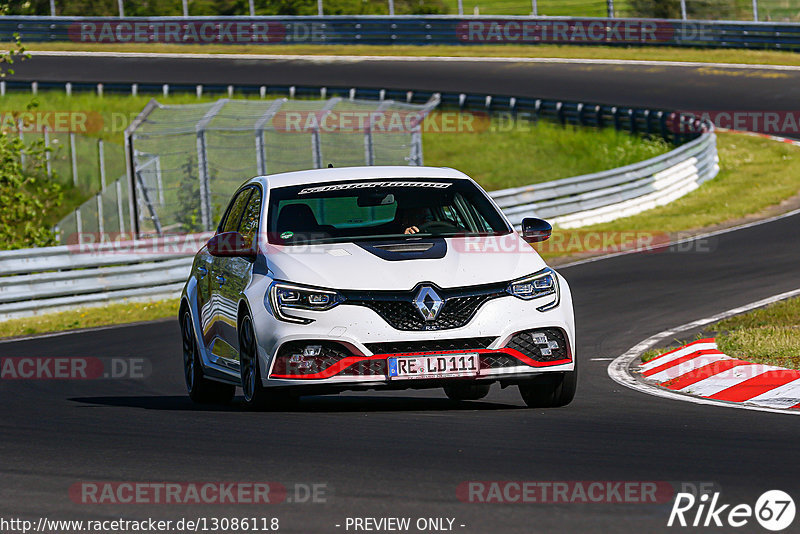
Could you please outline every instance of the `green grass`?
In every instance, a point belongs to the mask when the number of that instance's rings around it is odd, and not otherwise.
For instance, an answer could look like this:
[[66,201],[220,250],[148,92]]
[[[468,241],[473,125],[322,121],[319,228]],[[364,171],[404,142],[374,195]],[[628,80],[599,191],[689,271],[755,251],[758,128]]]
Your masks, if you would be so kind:
[[[634,216],[618,219],[612,222],[584,227],[574,231],[556,229],[553,238],[569,243],[571,235],[602,234],[619,235],[620,232],[633,231],[661,236],[686,232],[736,220],[756,214],[800,193],[800,148],[760,138],[730,133],[718,133],[718,147],[721,170],[717,177],[703,185],[698,189],[664,206],[649,210]],[[552,251],[546,246],[540,248],[545,258],[584,253],[579,241],[576,246]],[[559,236],[562,231],[567,237]]]
[[532,125],[520,123],[510,132],[501,131],[496,121],[492,129],[479,133],[448,134],[430,133],[423,135],[425,165],[454,167],[471,176],[486,189],[490,191],[606,170],[644,160],[668,151],[671,147],[661,140],[648,140],[610,129],[590,130],[542,122]]
[[[401,56],[508,57],[639,60],[784,65],[800,65],[800,54],[792,51],[708,49],[665,47],[579,46],[557,45],[481,45],[467,46],[449,45],[399,46],[343,45],[190,45],[136,43],[126,44],[63,43],[25,43],[30,50],[40,50],[128,52],[173,53],[313,55],[354,55]],[[748,73],[752,76],[762,75],[758,73]]]
[[800,369],[800,298],[794,298],[773,304],[767,307],[743,315],[731,317],[713,325],[712,329],[718,333],[717,340],[719,350],[731,357],[764,364]]
[[729,133],[718,133],[718,150],[721,170],[717,177],[693,192],[665,206],[653,209],[633,217],[623,218],[613,222],[585,228],[589,230],[613,230],[644,229],[668,232],[678,232],[712,225],[753,214],[778,203],[800,192],[800,148],[790,145],[761,138]]
[[82,308],[71,311],[45,314],[0,322],[0,338],[26,336],[51,332],[65,331],[84,328],[140,322],[177,316],[178,303],[177,299],[151,302],[136,302],[113,304],[103,306]]
[[[750,362],[796,369],[800,369],[800,297],[785,300],[751,312],[731,317],[711,325],[699,337],[715,337],[719,350],[728,356]],[[646,351],[641,357],[642,362],[646,362],[673,349],[669,348],[657,348]],[[675,340],[681,345],[687,342]]]

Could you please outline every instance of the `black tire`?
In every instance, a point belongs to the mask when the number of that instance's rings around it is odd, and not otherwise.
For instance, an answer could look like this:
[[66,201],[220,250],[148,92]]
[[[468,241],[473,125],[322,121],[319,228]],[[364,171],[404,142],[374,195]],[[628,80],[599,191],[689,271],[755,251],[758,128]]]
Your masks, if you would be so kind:
[[532,408],[561,407],[570,404],[574,397],[576,392],[578,372],[576,363],[575,371],[545,374],[518,386],[523,400],[527,406]]
[[282,391],[277,391],[263,386],[261,379],[261,372],[252,320],[249,315],[245,315],[241,320],[238,327],[240,366],[240,374],[244,400],[244,406],[249,409],[259,411],[285,409],[293,407],[298,399],[294,396]]
[[443,387],[445,393],[449,399],[457,401],[480,400],[487,396],[491,388],[491,384],[470,383],[466,382],[460,382],[458,383],[448,384]]
[[194,331],[191,315],[188,309],[184,309],[181,320],[183,354],[184,376],[189,396],[193,402],[203,404],[229,404],[235,395],[235,386],[210,380],[204,376],[198,347]]

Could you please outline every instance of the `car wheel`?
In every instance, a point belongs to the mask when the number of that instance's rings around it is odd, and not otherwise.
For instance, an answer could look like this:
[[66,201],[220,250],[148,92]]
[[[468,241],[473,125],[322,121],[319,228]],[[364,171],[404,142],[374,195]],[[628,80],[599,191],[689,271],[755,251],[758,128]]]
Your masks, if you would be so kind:
[[559,407],[568,405],[573,399],[576,391],[578,371],[576,362],[576,367],[574,371],[570,371],[558,373],[548,373],[519,385],[519,390],[523,400],[528,407]]
[[458,401],[479,400],[487,396],[492,384],[455,383],[453,384],[448,384],[443,387],[444,391],[448,398]]
[[252,320],[249,315],[245,315],[241,320],[238,331],[240,362],[240,373],[245,407],[256,410],[264,410],[289,408],[296,402],[297,398],[284,392],[274,391],[264,387],[262,383],[256,340]]
[[233,399],[235,392],[235,386],[210,380],[204,376],[190,312],[186,310],[182,317],[181,323],[184,371],[185,382],[189,396],[194,403],[208,403],[227,404]]

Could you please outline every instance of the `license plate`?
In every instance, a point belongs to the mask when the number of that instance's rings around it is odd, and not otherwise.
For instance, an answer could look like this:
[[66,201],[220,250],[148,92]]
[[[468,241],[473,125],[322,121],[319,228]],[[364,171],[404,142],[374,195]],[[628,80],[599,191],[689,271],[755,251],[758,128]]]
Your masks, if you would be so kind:
[[437,356],[395,357],[388,359],[389,377],[393,379],[431,379],[465,377],[472,377],[478,375],[479,365],[479,359],[477,354],[448,354]]

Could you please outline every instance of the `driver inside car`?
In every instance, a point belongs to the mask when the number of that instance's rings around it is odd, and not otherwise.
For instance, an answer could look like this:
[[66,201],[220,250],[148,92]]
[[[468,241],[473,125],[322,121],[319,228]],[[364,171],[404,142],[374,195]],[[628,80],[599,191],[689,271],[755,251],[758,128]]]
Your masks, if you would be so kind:
[[405,208],[398,219],[402,228],[404,228],[404,234],[415,234],[420,232],[419,227],[427,223],[435,220],[427,208]]

